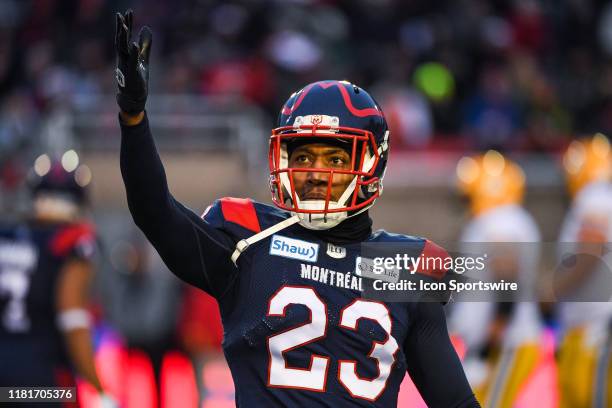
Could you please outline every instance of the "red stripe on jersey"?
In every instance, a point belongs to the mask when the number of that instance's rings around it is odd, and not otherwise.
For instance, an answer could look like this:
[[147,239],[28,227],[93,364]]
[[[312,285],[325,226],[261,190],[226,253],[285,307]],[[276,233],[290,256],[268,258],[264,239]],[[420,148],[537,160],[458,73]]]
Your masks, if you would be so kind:
[[254,232],[260,232],[261,230],[254,205],[250,199],[245,199],[226,197],[221,199],[221,208],[223,216],[226,221],[232,222]]
[[95,232],[93,226],[85,223],[77,224],[70,225],[60,230],[53,238],[50,244],[51,252],[56,256],[63,256],[69,253],[70,250],[82,239],[88,239],[93,241]]
[[416,272],[422,274],[433,277],[437,279],[441,279],[445,275],[448,270],[444,268],[444,265],[450,257],[450,256],[446,250],[427,239],[426,241],[421,254],[421,262],[419,263],[419,267]]

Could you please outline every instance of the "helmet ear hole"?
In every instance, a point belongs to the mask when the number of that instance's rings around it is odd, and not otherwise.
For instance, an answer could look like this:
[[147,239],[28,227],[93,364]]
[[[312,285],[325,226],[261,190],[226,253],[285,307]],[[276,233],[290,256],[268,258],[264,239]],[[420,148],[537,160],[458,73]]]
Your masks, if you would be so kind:
[[379,196],[382,192],[382,181],[378,180],[368,184],[360,186],[358,190],[358,197],[362,199],[363,199],[367,198],[366,193],[372,194],[378,192]]

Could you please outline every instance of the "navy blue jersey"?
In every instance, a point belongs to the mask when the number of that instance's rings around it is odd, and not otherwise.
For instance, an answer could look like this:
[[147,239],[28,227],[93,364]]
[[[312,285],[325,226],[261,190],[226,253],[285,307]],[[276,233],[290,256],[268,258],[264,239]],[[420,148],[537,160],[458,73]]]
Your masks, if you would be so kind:
[[[219,304],[224,328],[223,348],[235,383],[237,405],[243,407],[395,407],[400,384],[407,370],[429,407],[478,407],[448,336],[442,306],[439,302],[381,302],[362,297],[363,282],[356,267],[356,260],[362,241],[348,246],[330,245],[317,233],[295,224],[249,246],[234,264],[231,256],[238,242],[286,219],[288,214],[273,207],[243,199],[226,198],[217,201],[200,217],[177,201],[169,192],[164,170],[155,148],[146,118],[137,126],[122,126],[121,167],[129,208],[135,222],[154,246],[171,271],[183,280],[204,290],[216,298]],[[366,242],[411,242],[419,253],[432,246],[427,240],[379,231],[370,235]]]
[[[399,387],[407,369],[403,346],[407,338],[416,312],[414,303],[385,303],[363,299],[361,293],[364,284],[356,266],[360,247],[355,245],[337,246],[320,240],[310,230],[294,225],[249,247],[238,260],[239,274],[234,283],[236,290],[230,292],[235,304],[231,310],[221,310],[225,333],[223,347],[236,383],[250,386],[238,389],[238,396],[245,406],[272,406],[275,402],[287,406],[376,406],[385,407],[396,406]],[[270,206],[244,199],[225,198],[218,201],[205,212],[204,220],[234,243],[285,219],[289,215]],[[371,242],[411,241],[424,248],[428,242],[424,239],[378,231],[369,238]],[[231,275],[231,271],[220,269],[214,273]]]
[[64,374],[69,365],[62,335],[56,324],[57,319],[55,289],[63,264],[72,259],[90,259],[93,254],[94,244],[94,236],[92,227],[84,224],[58,224],[29,223],[16,225],[5,225],[0,227],[0,362],[0,386],[44,385],[49,386],[64,384],[64,379],[57,378],[59,374]]

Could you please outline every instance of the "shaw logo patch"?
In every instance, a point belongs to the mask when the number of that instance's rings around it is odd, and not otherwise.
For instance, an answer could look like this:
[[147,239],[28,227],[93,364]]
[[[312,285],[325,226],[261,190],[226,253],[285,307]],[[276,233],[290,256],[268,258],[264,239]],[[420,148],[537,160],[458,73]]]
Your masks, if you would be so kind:
[[282,256],[283,257],[297,259],[310,262],[316,262],[318,257],[319,244],[309,242],[278,235],[273,235],[271,241],[269,253],[272,255]]

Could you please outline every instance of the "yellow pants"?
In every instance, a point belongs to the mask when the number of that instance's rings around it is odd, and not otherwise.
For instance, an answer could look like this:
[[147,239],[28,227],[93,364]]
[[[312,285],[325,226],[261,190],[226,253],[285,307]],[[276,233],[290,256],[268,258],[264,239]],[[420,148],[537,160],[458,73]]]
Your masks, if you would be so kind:
[[515,348],[503,350],[497,357],[493,357],[491,364],[493,368],[491,377],[483,386],[475,390],[478,401],[484,401],[483,407],[490,408],[512,408],[523,385],[536,366],[540,356],[540,346],[536,343],[526,343]]
[[559,360],[559,377],[561,396],[560,408],[601,408],[612,407],[612,400],[611,396],[612,384],[610,372],[610,340],[593,344],[587,340],[586,328],[580,327],[569,330],[564,338],[560,349]]

